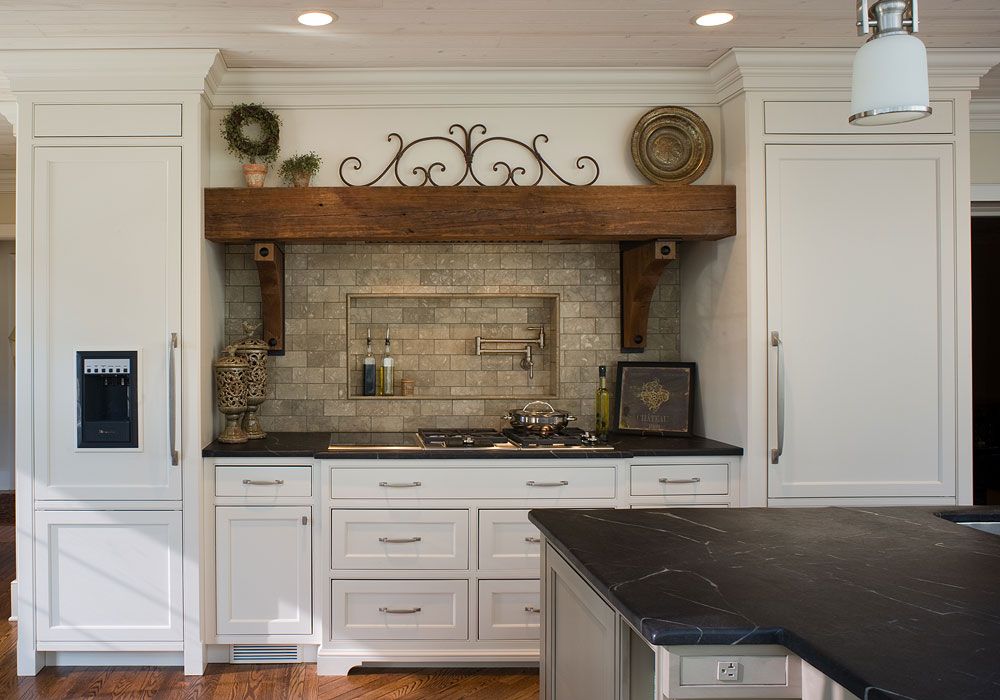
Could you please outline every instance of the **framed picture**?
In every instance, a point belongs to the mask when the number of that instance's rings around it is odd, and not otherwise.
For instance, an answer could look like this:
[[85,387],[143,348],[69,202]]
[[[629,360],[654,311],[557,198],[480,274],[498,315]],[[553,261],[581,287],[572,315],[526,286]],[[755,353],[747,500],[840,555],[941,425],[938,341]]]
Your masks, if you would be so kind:
[[676,362],[619,362],[617,368],[617,378],[615,394],[616,415],[614,429],[620,432],[685,437],[692,436],[693,397],[696,378],[696,363]]

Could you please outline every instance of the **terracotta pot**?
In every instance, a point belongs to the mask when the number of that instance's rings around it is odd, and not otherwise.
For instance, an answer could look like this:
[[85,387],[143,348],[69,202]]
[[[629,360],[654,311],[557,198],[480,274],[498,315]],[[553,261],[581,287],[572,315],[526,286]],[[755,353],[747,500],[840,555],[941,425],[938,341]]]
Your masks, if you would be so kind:
[[311,177],[313,177],[309,174],[298,174],[293,176],[293,187],[310,187]]
[[243,171],[247,187],[252,188],[263,188],[268,168],[267,164],[243,164]]

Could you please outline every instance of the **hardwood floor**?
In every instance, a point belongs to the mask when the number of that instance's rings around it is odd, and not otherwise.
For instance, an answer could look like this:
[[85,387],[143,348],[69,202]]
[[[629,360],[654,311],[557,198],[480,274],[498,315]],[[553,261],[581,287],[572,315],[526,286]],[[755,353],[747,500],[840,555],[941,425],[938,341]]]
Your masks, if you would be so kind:
[[65,699],[156,700],[313,700],[534,700],[538,698],[538,673],[529,669],[398,669],[355,672],[345,677],[317,677],[314,664],[280,665],[244,665],[212,664],[202,677],[184,676],[180,669],[67,667],[45,669],[35,678],[17,678],[16,673],[16,625],[6,621],[10,613],[9,584],[14,574],[14,525],[0,525],[0,698],[7,700]]

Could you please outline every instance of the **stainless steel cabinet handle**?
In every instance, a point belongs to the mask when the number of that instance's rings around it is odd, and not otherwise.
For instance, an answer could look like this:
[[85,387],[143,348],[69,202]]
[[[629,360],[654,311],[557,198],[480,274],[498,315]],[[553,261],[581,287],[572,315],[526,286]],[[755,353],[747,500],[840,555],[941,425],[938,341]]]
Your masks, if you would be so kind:
[[379,537],[378,541],[382,543],[413,543],[422,541],[422,537],[416,536],[418,537],[400,538]]
[[541,541],[541,537],[527,536],[524,539],[525,542],[530,543],[540,543]]
[[269,480],[259,480],[243,479],[242,483],[245,485],[263,486],[280,485],[284,484],[284,480],[279,479]]
[[540,608],[531,606],[525,606],[523,611],[530,613],[539,613],[541,612]]
[[410,482],[391,482],[382,481],[378,482],[379,487],[400,488],[405,488],[418,487],[422,485],[422,483],[418,481]]
[[180,459],[177,448],[176,429],[176,393],[175,362],[175,351],[179,343],[178,332],[170,333],[168,344],[168,446],[170,463],[173,467],[179,465]]
[[385,607],[381,607],[377,610],[382,613],[393,614],[412,614],[417,613],[421,611],[420,607],[407,608],[403,609],[398,609]]
[[702,480],[700,477],[682,478],[674,478],[664,477],[658,479],[658,482],[664,484],[681,484],[698,483]]
[[770,345],[776,349],[776,420],[777,446],[769,451],[771,464],[778,464],[783,453],[785,425],[784,397],[783,356],[782,352],[783,344],[778,331],[770,331]]
[[565,486],[570,483],[566,480],[562,480],[553,482],[539,482],[531,480],[526,482],[526,486],[533,487],[552,487]]

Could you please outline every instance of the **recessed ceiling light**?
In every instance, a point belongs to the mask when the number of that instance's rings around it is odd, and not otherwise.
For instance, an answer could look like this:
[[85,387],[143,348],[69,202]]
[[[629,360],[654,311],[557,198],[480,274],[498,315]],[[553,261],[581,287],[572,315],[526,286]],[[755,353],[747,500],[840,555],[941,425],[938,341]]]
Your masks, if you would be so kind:
[[336,15],[326,10],[309,10],[302,13],[298,16],[298,22],[303,25],[316,27],[328,25],[336,19]]
[[708,13],[700,16],[695,19],[695,23],[700,26],[707,27],[711,27],[723,25],[729,23],[734,19],[734,15],[729,12],[720,11]]

